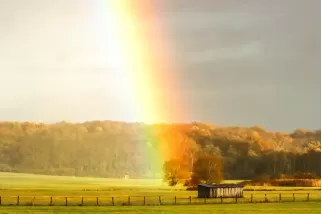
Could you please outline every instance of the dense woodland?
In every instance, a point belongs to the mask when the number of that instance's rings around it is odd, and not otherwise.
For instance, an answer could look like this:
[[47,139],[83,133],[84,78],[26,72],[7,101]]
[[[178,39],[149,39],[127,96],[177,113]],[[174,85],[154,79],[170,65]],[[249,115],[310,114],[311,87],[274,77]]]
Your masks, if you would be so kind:
[[197,161],[201,154],[206,154],[219,157],[223,164],[223,174],[225,179],[253,179],[261,175],[278,176],[282,174],[293,174],[297,172],[309,172],[321,176],[321,130],[311,131],[303,129],[297,129],[293,133],[271,132],[259,126],[249,127],[220,127],[213,125],[201,123],[179,124],[163,124],[149,125],[138,123],[131,123],[104,121],[89,122],[76,124],[64,122],[53,124],[6,122],[0,122],[0,171],[6,171],[61,175],[86,176],[117,177],[123,177],[127,175],[132,178],[163,177],[164,162],[170,164],[168,160],[174,160],[187,167],[188,171],[192,171],[193,166]]

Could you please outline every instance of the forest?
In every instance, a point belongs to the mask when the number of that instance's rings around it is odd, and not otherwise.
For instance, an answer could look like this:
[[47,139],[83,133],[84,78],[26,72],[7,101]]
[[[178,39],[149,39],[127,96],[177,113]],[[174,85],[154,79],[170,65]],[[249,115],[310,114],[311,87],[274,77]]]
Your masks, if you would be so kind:
[[291,175],[299,172],[316,174],[319,178],[321,173],[321,130],[314,130],[298,129],[290,133],[269,131],[260,126],[246,127],[222,127],[210,124],[196,122],[187,124],[159,124],[149,125],[142,123],[130,123],[110,121],[90,121],[92,122],[76,123],[62,122],[51,124],[24,122],[0,122],[0,171],[13,172],[36,173],[41,174],[121,178],[127,175],[131,178],[164,178],[163,171],[165,166],[175,160],[192,171],[193,165],[197,163],[201,154],[207,154],[219,158],[222,163],[223,179],[254,179],[259,176],[265,175],[274,177],[282,174]]

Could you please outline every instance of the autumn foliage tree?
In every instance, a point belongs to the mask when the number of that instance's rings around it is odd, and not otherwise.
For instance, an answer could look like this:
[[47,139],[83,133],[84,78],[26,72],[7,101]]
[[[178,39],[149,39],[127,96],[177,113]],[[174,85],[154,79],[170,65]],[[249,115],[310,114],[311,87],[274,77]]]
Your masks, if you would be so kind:
[[[298,172],[315,174],[319,178],[321,174],[321,130],[310,131],[303,129],[299,129],[292,133],[269,131],[259,126],[251,127],[222,127],[204,123],[156,124],[130,123],[111,121],[91,121],[93,122],[75,123],[63,122],[48,124],[25,122],[0,122],[0,171],[57,175],[87,176],[117,178],[127,175],[131,178],[163,178],[179,182],[183,179],[190,179],[193,173],[195,178],[203,182],[217,181],[211,177],[205,175],[204,167],[211,167],[215,165],[203,164],[202,155],[215,155],[221,159],[225,179],[251,180],[261,175],[278,177],[280,174],[293,175]],[[164,165],[165,160],[171,161]]]
[[202,155],[198,158],[194,164],[193,169],[193,173],[191,179],[191,185],[195,185],[199,183],[208,183],[206,184],[220,183],[223,179],[223,164],[222,160],[219,156],[206,154],[207,155]]
[[183,180],[188,179],[190,175],[189,171],[189,167],[188,164],[182,162],[178,159],[171,159],[173,160],[166,161],[164,164],[164,181],[168,182],[169,186],[174,186],[180,181],[178,180]]

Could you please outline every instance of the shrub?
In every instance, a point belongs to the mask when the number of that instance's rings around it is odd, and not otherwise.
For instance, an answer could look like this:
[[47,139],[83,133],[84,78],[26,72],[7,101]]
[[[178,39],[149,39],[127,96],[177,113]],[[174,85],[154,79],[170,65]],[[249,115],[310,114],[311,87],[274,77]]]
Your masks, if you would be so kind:
[[178,182],[178,180],[176,179],[171,179],[168,181],[168,185],[171,186],[176,186]]
[[51,170],[53,171],[53,174],[63,176],[75,176],[75,169],[71,168],[59,168]]
[[192,184],[191,180],[185,180],[183,186],[192,186]]
[[12,170],[10,166],[6,164],[0,164],[0,172],[11,172]]
[[298,173],[295,173],[293,177],[296,179],[315,179],[319,177],[315,174],[313,173],[300,172],[296,172]]

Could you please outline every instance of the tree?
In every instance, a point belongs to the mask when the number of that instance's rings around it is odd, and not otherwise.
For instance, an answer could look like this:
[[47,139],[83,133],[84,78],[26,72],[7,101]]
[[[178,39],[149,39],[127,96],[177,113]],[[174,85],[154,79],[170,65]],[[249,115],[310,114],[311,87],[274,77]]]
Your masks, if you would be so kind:
[[[194,179],[199,179],[194,183],[205,182],[212,182],[206,177],[196,176],[196,164],[200,169],[214,167],[214,165],[195,163],[203,156],[215,156],[222,160],[222,166],[225,170],[224,177],[230,179],[253,179],[259,175],[276,176],[283,174],[289,176],[297,172],[321,175],[321,130],[312,131],[300,129],[293,133],[273,132],[257,127],[248,128],[244,127],[219,127],[203,123],[181,124],[165,124],[149,125],[141,123],[131,123],[107,121],[93,121],[74,124],[66,122],[52,124],[8,122],[0,122],[0,171],[6,171],[57,175],[62,174],[74,174],[78,176],[97,176],[114,178],[122,177],[126,174],[133,178],[160,178],[164,177],[172,183],[181,182],[181,179],[190,179],[194,171]],[[169,164],[166,177],[164,167],[164,160],[176,160]]]
[[180,162],[180,160],[176,159],[171,159],[173,160],[166,161],[164,164],[164,181],[168,182],[169,186],[175,186],[179,181],[180,180],[188,179],[189,177],[189,169],[188,164]]
[[206,154],[207,155],[201,155],[196,161],[193,168],[193,172],[192,176],[191,181],[192,184],[205,183],[209,184],[216,183],[220,183],[223,179],[223,165],[222,160],[219,156]]

